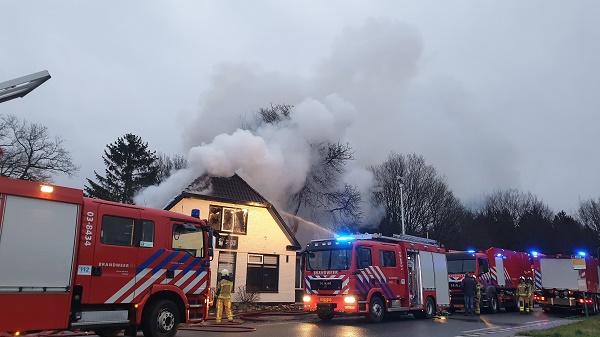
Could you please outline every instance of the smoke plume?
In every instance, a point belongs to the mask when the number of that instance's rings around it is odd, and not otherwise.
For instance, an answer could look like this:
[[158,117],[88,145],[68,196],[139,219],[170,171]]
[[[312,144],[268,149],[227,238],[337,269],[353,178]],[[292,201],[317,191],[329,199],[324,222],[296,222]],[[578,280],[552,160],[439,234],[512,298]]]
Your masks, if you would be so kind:
[[[446,175],[451,186],[460,197],[470,197],[492,179],[501,185],[510,185],[515,182],[515,170],[505,163],[513,161],[514,151],[493,128],[482,126],[477,108],[470,106],[468,96],[459,83],[443,74],[431,73],[422,58],[424,46],[420,33],[414,26],[395,21],[371,19],[360,26],[346,29],[334,40],[331,51],[324,51],[325,58],[315,66],[313,74],[306,76],[268,71],[249,64],[223,64],[215,67],[208,90],[202,94],[198,113],[180,118],[186,121],[184,139],[188,152],[189,168],[176,172],[162,184],[142,191],[135,200],[140,204],[162,207],[194,179],[204,173],[216,176],[228,176],[238,173],[273,203],[284,208],[286,199],[302,187],[315,157],[309,145],[320,142],[347,142],[353,147],[356,159],[349,165],[341,182],[355,185],[362,192],[364,222],[374,222],[380,212],[369,203],[374,181],[368,167],[381,161],[391,152],[416,152],[422,154]],[[256,110],[270,104],[292,104],[294,108],[291,119],[275,125],[260,125],[256,119]]]

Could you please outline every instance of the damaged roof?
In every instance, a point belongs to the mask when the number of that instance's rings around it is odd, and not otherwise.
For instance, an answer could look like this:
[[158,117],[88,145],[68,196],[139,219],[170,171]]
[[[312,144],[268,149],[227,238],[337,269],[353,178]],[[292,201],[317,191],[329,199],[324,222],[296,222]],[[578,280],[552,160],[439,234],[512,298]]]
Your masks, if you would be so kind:
[[229,202],[248,204],[258,204],[265,207],[271,204],[268,201],[240,177],[235,173],[232,177],[211,177],[207,175],[203,175],[192,182],[184,191],[188,193],[217,199]]

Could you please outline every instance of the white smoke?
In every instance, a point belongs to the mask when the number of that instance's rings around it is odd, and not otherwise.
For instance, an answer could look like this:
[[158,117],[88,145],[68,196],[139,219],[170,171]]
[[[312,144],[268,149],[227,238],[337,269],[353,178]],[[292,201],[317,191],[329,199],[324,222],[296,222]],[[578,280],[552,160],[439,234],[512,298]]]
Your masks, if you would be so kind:
[[[356,160],[350,164],[341,182],[355,185],[363,195],[363,213],[365,221],[375,223],[381,212],[369,204],[374,179],[367,168],[384,160],[391,151],[421,153],[442,172],[460,197],[469,197],[482,191],[482,187],[495,180],[500,186],[515,184],[516,175],[509,163],[514,163],[514,152],[494,126],[481,123],[479,108],[471,106],[459,83],[441,74],[432,74],[422,67],[423,41],[416,27],[395,21],[371,19],[361,26],[344,30],[334,42],[329,56],[316,65],[314,74],[307,76],[266,71],[248,64],[225,64],[216,67],[207,91],[203,93],[199,113],[179,118],[186,121],[184,139],[189,149],[188,157],[190,168],[176,173],[162,184],[144,190],[136,199],[137,203],[162,207],[194,179],[204,173],[217,176],[230,176],[237,172],[269,200],[285,208],[284,201],[303,186],[315,157],[310,145],[321,142],[347,142],[354,148]],[[262,125],[257,128],[256,111],[272,103],[295,105],[290,120],[274,125]],[[254,131],[240,130],[249,125]]]

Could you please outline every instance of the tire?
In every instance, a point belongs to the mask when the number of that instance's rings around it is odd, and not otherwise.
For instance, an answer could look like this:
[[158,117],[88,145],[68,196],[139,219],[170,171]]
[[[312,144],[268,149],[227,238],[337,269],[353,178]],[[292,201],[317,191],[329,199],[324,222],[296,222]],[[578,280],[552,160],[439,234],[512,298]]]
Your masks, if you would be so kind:
[[181,321],[179,309],[175,303],[169,300],[159,300],[152,303],[146,309],[142,318],[142,330],[145,337],[172,337],[176,334],[178,325]]
[[491,294],[489,297],[489,300],[488,311],[490,314],[494,314],[498,312],[499,310],[499,305],[497,296],[495,294]]
[[328,321],[332,320],[334,316],[334,312],[332,311],[328,311],[330,312],[318,312],[317,314],[318,318],[322,321]]
[[97,335],[101,337],[114,337],[118,335],[119,333],[123,331],[123,329],[113,329],[107,328],[105,329],[96,330],[93,332]]
[[424,311],[418,311],[413,313],[414,317],[418,319],[429,319],[435,316],[436,312],[436,308],[434,299],[431,297],[427,297],[427,299],[424,307]]
[[385,315],[385,306],[382,300],[379,296],[373,296],[369,304],[369,309],[368,318],[371,322],[375,322],[376,323],[380,322],[384,319]]

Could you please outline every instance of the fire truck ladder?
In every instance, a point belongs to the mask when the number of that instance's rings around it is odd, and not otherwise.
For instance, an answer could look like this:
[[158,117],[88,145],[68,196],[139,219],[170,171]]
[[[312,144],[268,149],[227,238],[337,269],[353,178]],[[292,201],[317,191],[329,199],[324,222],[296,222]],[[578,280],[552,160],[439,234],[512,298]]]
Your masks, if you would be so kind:
[[403,242],[407,242],[425,244],[437,246],[441,246],[439,242],[435,240],[411,235],[403,234],[393,234],[393,236],[385,236],[380,233],[374,233],[372,234],[368,233],[360,234],[354,235],[354,238],[358,240],[373,240],[385,242],[390,242],[394,243]]

